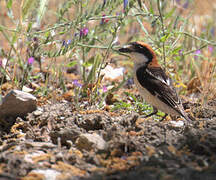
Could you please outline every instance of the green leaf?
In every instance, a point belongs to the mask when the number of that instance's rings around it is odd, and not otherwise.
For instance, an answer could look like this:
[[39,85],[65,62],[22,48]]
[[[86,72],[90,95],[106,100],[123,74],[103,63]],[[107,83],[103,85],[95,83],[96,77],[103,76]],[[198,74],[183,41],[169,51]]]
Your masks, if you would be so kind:
[[[95,38],[94,38],[87,44],[90,45],[94,45],[95,43]],[[93,48],[88,47],[86,49],[86,53],[87,53]]]
[[45,32],[44,37],[47,38],[50,36],[50,31],[46,31],[48,32]]
[[173,56],[175,54],[179,54],[179,52],[182,48],[182,46],[175,48],[172,52]]
[[7,4],[7,8],[10,9],[12,8],[12,4],[13,0],[8,0]]
[[92,57],[81,65],[85,66],[83,67],[91,67],[89,66],[93,65],[95,58],[96,57]]
[[16,42],[17,38],[17,33],[13,33],[13,36],[11,42],[13,44]]
[[68,32],[66,31],[62,31],[57,34],[62,35]]
[[70,68],[71,67],[75,66],[77,63],[77,61],[73,61],[69,62],[66,66]]
[[37,24],[40,25],[42,19],[46,11],[49,0],[40,0],[40,4],[37,14]]
[[148,36],[149,36],[149,35],[148,31],[147,31],[139,17],[137,16],[136,18],[143,32]]
[[97,70],[99,66],[101,61],[99,60],[101,59],[99,54],[97,54],[95,58],[93,56],[94,63],[89,74],[87,78],[87,82],[91,82],[89,81],[93,82],[95,80],[96,76],[96,70]]
[[27,33],[28,31],[29,33],[32,28],[32,22],[29,22],[27,29]]
[[132,98],[134,102],[138,102],[137,101],[136,97],[132,94],[128,92],[124,92],[125,94],[126,95]]
[[172,17],[173,13],[175,12],[175,8],[172,8],[170,12],[169,10],[168,14],[167,12],[164,17],[165,17],[165,19]]
[[164,42],[169,38],[171,34],[169,33],[161,37],[160,41],[163,42]]
[[153,5],[151,0],[150,2],[150,8],[149,13],[151,14],[155,14],[154,11]]
[[175,57],[174,58],[175,61],[180,61],[181,59],[181,57],[179,56],[177,56]]
[[36,0],[24,0],[24,2],[22,8],[22,18],[24,21],[25,18],[33,7],[34,7]]

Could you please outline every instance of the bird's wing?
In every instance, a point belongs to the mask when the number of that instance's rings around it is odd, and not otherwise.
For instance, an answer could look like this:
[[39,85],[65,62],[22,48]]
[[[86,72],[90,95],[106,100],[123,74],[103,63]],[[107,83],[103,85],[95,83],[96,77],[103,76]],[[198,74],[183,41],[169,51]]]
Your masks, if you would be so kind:
[[137,78],[140,84],[148,90],[152,95],[156,96],[163,102],[174,109],[181,114],[182,114],[181,109],[179,109],[179,107],[181,104],[181,103],[180,99],[179,99],[175,89],[172,84],[172,81],[165,73],[160,67],[152,68],[140,67],[137,71]]

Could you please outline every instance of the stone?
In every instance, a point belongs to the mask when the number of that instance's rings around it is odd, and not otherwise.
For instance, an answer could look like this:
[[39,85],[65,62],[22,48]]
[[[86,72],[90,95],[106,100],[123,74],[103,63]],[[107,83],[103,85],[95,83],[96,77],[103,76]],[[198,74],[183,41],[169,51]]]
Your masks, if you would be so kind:
[[36,169],[32,171],[24,178],[29,179],[37,179],[52,180],[50,179],[54,180],[58,178],[57,177],[61,174],[59,171],[52,169]]
[[178,130],[184,127],[184,121],[169,121],[169,124],[168,124],[170,128],[177,130]]
[[14,118],[19,117],[23,117],[37,109],[36,102],[36,97],[28,93],[22,91],[16,90],[12,90],[4,97],[0,103],[0,118],[4,119],[4,118],[8,117],[12,117]]
[[95,133],[92,134],[86,133],[82,134],[80,134],[75,143],[78,148],[82,150],[82,149],[89,150],[96,148],[96,149],[101,150],[105,150],[107,146],[107,145],[104,139],[99,135]]
[[43,113],[43,109],[38,107],[37,110],[36,109],[33,113],[35,117],[36,115],[36,117],[42,115]]
[[29,88],[25,86],[23,86],[22,90],[23,92],[27,92],[28,93],[33,92],[33,89]]
[[80,135],[81,132],[80,132],[79,128],[74,127],[73,129],[67,128],[62,129],[59,131],[51,131],[49,135],[50,135],[51,139],[54,144],[57,144],[57,140],[59,137],[61,141],[61,145],[68,145],[68,141],[72,141],[74,143],[79,135]]

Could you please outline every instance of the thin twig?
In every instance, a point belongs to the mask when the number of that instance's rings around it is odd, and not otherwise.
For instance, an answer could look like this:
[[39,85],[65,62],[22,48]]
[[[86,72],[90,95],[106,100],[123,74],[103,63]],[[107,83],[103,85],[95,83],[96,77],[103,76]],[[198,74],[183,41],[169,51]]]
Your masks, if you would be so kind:
[[[105,46],[91,45],[80,43],[75,44],[78,46],[85,47],[93,48],[100,49],[108,49],[109,47],[110,46]],[[120,49],[120,46],[119,47]]]
[[181,32],[177,31],[173,33],[179,34],[183,34],[191,38],[204,42],[208,44],[209,46],[209,44],[215,46],[216,46],[216,42],[213,42],[199,37],[191,34],[187,32]]
[[188,51],[183,54],[183,56],[196,52],[198,50],[200,50],[206,47],[208,44],[205,44],[203,45],[199,48]]
[[[163,17],[160,6],[160,0],[157,0],[157,5],[159,13],[160,20],[162,25],[162,28],[163,36],[165,36],[165,31]],[[162,45],[163,53],[164,67],[165,71],[166,69],[166,58],[165,45],[165,41],[161,42],[164,43]]]
[[[38,34],[45,33],[49,31],[50,31],[63,27],[69,26],[69,27],[73,26],[74,23],[77,27],[77,24],[76,23],[72,21],[73,22],[67,22],[55,25],[53,27],[47,28],[47,29],[35,32],[32,34]],[[114,19],[119,18],[119,15],[115,15],[111,16],[107,16],[91,17],[86,20],[88,21],[96,20],[107,19]],[[134,17],[139,16],[143,16],[143,17],[152,15],[152,14],[148,13],[137,13],[132,15],[127,15],[130,16]],[[158,15],[153,15],[154,16],[160,16]],[[8,28],[7,30],[9,30]]]

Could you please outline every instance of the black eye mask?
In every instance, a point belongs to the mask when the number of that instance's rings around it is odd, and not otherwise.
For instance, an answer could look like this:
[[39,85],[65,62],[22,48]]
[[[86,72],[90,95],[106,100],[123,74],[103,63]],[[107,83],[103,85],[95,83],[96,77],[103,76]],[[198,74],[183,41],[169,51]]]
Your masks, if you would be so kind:
[[139,44],[135,42],[133,42],[129,44],[133,47],[133,52],[135,52],[143,54],[151,61],[153,59],[153,55],[151,51],[146,47]]

